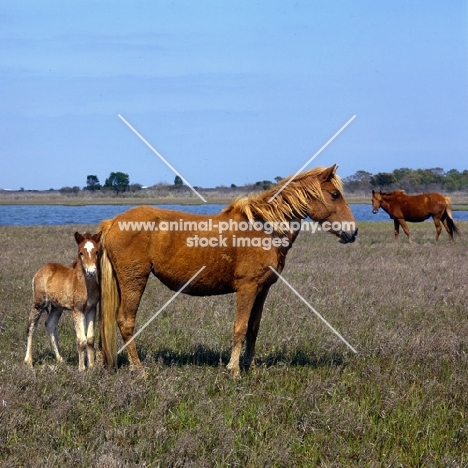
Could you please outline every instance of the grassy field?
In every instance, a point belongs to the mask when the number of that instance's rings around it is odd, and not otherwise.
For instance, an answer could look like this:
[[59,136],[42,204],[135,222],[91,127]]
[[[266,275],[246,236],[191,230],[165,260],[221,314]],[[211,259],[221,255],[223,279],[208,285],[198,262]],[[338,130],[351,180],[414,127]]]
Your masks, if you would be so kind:
[[[293,467],[468,467],[468,306],[468,234],[451,243],[444,231],[438,245],[434,244],[435,230],[431,222],[410,225],[414,242],[411,246],[401,234],[399,244],[393,242],[392,223],[360,223],[360,239],[352,245],[342,245],[331,235],[302,233],[288,256],[284,277],[359,351],[355,356],[282,282],[274,285],[268,297],[257,346],[258,368],[234,382],[225,370],[230,348],[235,296],[196,298],[180,295],[136,340],[147,374],[146,380],[129,369],[124,355],[116,372],[99,367],[80,374],[71,315],[63,316],[59,333],[65,363],[57,366],[42,324],[36,334],[33,371],[23,365],[26,341],[25,328],[31,300],[31,277],[47,261],[71,262],[75,253],[73,231],[96,226],[0,227],[0,465],[7,467],[77,466],[82,467]],[[151,278],[139,309],[138,329],[174,294]],[[462,232],[468,233],[468,224],[459,222]]]

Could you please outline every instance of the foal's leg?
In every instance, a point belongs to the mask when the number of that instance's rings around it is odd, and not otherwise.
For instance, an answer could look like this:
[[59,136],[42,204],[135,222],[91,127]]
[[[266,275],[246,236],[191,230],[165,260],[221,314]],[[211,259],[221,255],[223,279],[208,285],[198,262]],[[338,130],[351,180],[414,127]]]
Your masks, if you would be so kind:
[[85,332],[86,326],[86,315],[80,310],[74,307],[73,312],[73,317],[77,339],[77,345],[79,361],[79,365],[78,367],[79,371],[85,371],[85,354],[87,346],[87,341]]
[[56,358],[59,363],[63,361],[62,355],[61,357],[59,350],[58,333],[58,322],[62,314],[63,310],[57,307],[51,306],[51,310],[45,323],[51,342]]
[[91,308],[85,316],[86,324],[85,322],[86,329],[85,327],[86,334],[87,350],[88,366],[93,368],[95,361],[95,353],[94,344],[95,336],[94,334],[95,324],[96,308]]
[[252,309],[256,299],[258,289],[256,285],[238,290],[236,294],[236,310],[234,322],[233,341],[233,345],[231,353],[231,357],[227,367],[231,372],[233,378],[237,378],[240,373],[240,369],[239,365],[240,355],[247,331]]
[[34,305],[31,310],[28,322],[28,329],[27,346],[26,355],[24,361],[28,366],[32,367],[33,363],[32,354],[32,345],[33,337],[37,329],[38,323],[44,309],[43,307],[38,305]]
[[255,346],[261,320],[263,308],[270,286],[265,286],[259,293],[256,298],[251,312],[246,335],[246,349],[244,357],[244,366],[248,368],[251,367],[255,367]]

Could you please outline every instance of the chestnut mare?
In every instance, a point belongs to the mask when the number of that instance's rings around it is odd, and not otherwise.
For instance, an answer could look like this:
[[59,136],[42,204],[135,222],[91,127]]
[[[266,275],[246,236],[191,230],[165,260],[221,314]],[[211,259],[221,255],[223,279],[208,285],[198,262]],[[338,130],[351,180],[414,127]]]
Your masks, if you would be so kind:
[[94,326],[97,306],[100,298],[99,284],[97,283],[101,233],[92,235],[88,232],[83,235],[75,231],[75,239],[78,246],[78,257],[73,263],[71,268],[59,263],[48,263],[38,270],[33,279],[33,305],[28,324],[27,350],[25,359],[25,363],[32,367],[32,340],[42,313],[47,310],[48,316],[45,324],[58,362],[63,361],[59,351],[58,342],[58,323],[64,309],[72,310],[76,333],[79,358],[79,370],[85,370],[85,353],[87,349],[88,364],[91,368],[94,364]]
[[[270,267],[281,273],[285,264],[285,258],[300,230],[301,220],[309,216],[325,226],[344,243],[353,242],[357,234],[354,218],[342,194],[342,187],[334,166],[327,168],[316,168],[282,181],[274,188],[249,197],[237,199],[217,215],[197,215],[143,206],[134,208],[102,223],[101,292],[101,342],[104,365],[117,365],[117,324],[125,344],[131,367],[142,367],[133,338],[137,310],[151,272],[171,290],[178,291],[204,266],[204,270],[182,291],[187,295],[204,296],[237,293],[231,357],[227,367],[235,378],[240,373],[239,361],[243,343],[246,338],[244,363],[247,368],[254,365],[255,344],[261,320],[263,305],[271,285],[277,281],[277,276]],[[288,182],[287,187],[270,202],[270,198]]]
[[395,242],[398,238],[400,224],[411,243],[410,233],[406,221],[413,222],[422,222],[432,216],[436,229],[436,243],[442,230],[441,221],[453,242],[454,237],[454,233],[460,235],[460,231],[453,221],[450,198],[436,192],[416,195],[406,195],[403,190],[399,190],[392,192],[376,192],[372,190],[372,203],[373,213],[376,214],[380,207],[390,215],[394,222],[394,226]]

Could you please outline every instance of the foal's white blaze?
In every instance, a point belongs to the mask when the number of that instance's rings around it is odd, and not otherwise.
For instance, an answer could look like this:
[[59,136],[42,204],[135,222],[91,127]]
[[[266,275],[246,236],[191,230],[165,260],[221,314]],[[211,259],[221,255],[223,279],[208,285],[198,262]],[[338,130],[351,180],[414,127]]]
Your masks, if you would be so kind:
[[[95,264],[87,265],[89,264],[85,264],[83,265],[87,275],[91,277],[95,275],[97,270],[97,269]],[[96,246],[92,242],[88,240],[84,245],[83,247],[87,252],[89,258],[91,258],[91,256],[92,252],[95,247]]]
[[91,256],[91,253],[94,247],[94,244],[90,241],[89,240],[85,243],[84,247],[87,251],[88,252],[88,256]]

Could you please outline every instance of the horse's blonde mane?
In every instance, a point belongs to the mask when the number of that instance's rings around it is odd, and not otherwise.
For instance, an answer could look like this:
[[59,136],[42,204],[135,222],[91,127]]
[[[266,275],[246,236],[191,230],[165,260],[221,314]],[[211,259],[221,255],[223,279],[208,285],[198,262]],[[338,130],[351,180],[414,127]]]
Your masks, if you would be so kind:
[[[318,175],[323,172],[326,168],[318,167],[302,173],[293,178],[293,176],[289,176],[270,189],[257,194],[239,198],[235,200],[222,211],[225,213],[237,209],[247,217],[252,222],[259,220],[273,224],[282,223],[286,223],[293,219],[303,219],[307,217],[308,213],[308,205],[312,199],[323,201],[323,195]],[[329,181],[342,193],[342,183],[340,178],[334,173]],[[289,184],[270,202],[268,201],[287,183]]]

